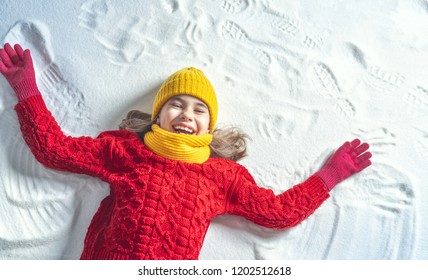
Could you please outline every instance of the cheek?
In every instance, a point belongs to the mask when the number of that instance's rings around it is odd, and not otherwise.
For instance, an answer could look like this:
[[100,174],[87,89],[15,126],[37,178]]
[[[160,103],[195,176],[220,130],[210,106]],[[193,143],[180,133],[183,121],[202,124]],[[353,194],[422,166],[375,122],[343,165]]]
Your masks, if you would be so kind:
[[199,123],[198,123],[200,130],[204,130],[205,131],[209,130],[210,118],[208,117],[204,117],[200,119],[199,118]]
[[158,125],[163,126],[170,122],[173,118],[173,112],[171,110],[163,109],[159,114],[158,119],[157,121]]
[[168,113],[167,115],[164,111],[163,113],[161,112],[158,117],[156,122],[159,126],[160,127],[163,129],[167,129],[168,117]]

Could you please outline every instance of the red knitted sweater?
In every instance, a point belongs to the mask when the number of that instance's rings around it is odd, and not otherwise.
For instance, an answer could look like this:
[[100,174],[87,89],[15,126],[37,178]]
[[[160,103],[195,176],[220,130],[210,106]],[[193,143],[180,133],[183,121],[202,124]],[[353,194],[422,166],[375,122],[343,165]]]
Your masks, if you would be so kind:
[[97,138],[65,136],[47,108],[41,96],[37,95],[19,102],[15,107],[25,140],[38,160],[50,168],[95,176],[109,183],[111,187],[110,195],[103,200],[89,227],[85,240],[81,259],[197,259],[210,222],[216,216],[227,213],[241,216],[257,224],[271,228],[285,228],[295,226],[310,215],[329,196],[327,187],[319,177],[315,176],[279,195],[275,195],[272,191],[258,186],[250,174],[243,166],[228,160],[211,158],[202,165],[164,159],[150,151],[135,133],[123,130],[119,131],[108,131],[100,134]]

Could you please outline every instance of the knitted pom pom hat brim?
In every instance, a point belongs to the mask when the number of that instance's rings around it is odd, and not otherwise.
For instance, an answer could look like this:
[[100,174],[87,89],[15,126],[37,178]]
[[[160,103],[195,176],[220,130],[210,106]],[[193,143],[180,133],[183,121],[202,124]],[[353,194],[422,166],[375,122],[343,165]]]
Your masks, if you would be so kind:
[[214,131],[215,126],[218,114],[218,105],[216,95],[213,86],[202,71],[193,67],[187,67],[176,72],[166,79],[160,88],[155,97],[152,110],[152,121],[156,118],[164,104],[172,97],[183,94],[189,95],[198,98],[206,104],[209,110],[210,116],[210,132]]

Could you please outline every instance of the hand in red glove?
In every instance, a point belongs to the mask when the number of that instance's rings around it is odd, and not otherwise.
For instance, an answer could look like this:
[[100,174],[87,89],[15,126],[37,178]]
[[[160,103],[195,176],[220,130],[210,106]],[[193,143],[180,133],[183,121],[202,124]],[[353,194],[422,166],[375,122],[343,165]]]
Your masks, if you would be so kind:
[[372,155],[368,150],[370,145],[366,143],[361,144],[360,139],[356,139],[351,142],[346,142],[330,157],[326,163],[315,175],[317,175],[323,180],[330,190],[336,185],[347,178],[371,165],[370,159]]
[[34,95],[41,94],[38,90],[35,77],[35,73],[31,56],[30,50],[26,49],[25,52],[20,45],[16,44],[13,49],[9,43],[5,44],[3,49],[0,49],[0,72],[2,73],[16,93],[19,99],[22,100]]

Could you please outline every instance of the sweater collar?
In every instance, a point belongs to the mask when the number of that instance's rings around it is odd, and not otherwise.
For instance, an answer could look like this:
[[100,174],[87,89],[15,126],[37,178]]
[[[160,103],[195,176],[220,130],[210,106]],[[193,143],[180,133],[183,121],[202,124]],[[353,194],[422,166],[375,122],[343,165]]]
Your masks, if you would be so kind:
[[152,127],[152,131],[147,132],[144,137],[144,142],[148,147],[151,150],[156,154],[168,159],[193,163],[204,163],[210,157],[210,149],[209,145],[212,140],[212,134],[206,134],[201,136],[172,133],[161,128],[155,123]]

